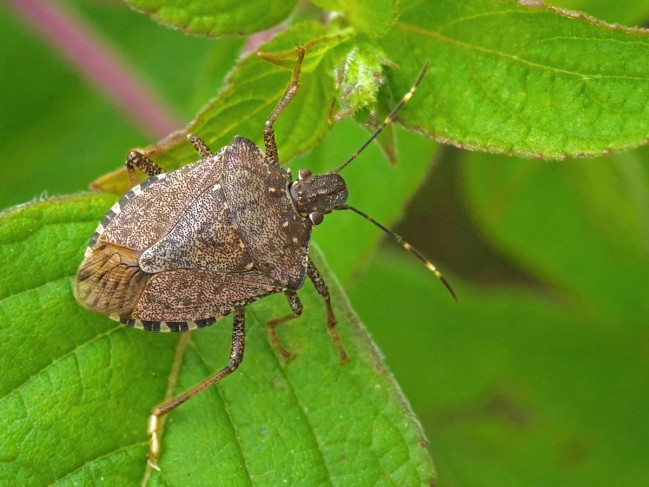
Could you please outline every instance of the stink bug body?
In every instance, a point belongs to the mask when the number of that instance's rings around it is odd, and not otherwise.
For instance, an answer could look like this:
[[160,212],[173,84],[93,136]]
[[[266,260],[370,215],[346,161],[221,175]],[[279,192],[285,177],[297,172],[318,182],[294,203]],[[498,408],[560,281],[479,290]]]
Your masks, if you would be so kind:
[[312,175],[307,169],[300,170],[298,181],[292,181],[290,173],[279,165],[273,123],[296,93],[304,49],[298,47],[298,58],[289,87],[266,123],[264,130],[265,153],[244,137],[235,137],[231,143],[214,154],[200,138],[188,137],[201,156],[200,160],[168,174],[139,152],[131,152],[125,164],[135,185],[135,166],[147,173],[150,178],[131,189],[110,209],[92,237],[76,277],[75,296],[82,305],[135,328],[157,332],[181,332],[203,327],[230,313],[234,314],[230,364],[184,394],[159,405],[153,410],[149,426],[151,437],[150,459],[154,464],[159,452],[158,419],[190,398],[234,371],[243,359],[245,339],[245,306],[272,293],[284,292],[293,312],[268,322],[270,340],[286,359],[292,356],[279,342],[275,330],[277,326],[299,316],[303,308],[297,293],[308,276],[325,302],[328,328],[342,361],[348,359],[334,327],[336,322],[327,287],[308,254],[312,228],[322,222],[324,215],[338,209],[352,209],[380,227],[426,264],[448,286],[439,272],[418,252],[396,235],[360,211],[345,204],[348,195],[345,180],[337,173],[353,160],[393,118],[414,92],[424,75],[425,68],[410,91],[359,151],[337,169],[322,175]]

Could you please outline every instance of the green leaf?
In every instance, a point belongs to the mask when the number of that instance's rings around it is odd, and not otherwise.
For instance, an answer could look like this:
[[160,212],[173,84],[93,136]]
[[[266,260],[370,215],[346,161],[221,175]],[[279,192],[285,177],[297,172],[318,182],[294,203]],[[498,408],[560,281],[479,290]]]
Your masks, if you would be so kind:
[[649,134],[649,106],[646,102],[646,94],[649,89],[649,36],[645,30],[609,26],[579,14],[570,14],[533,2],[523,5],[513,1],[429,1],[403,3],[402,13],[389,32],[379,42],[389,57],[402,67],[398,78],[391,79],[392,72],[387,73],[393,87],[398,87],[397,93],[406,91],[427,59],[431,61],[431,67],[420,89],[418,107],[404,112],[402,118],[405,124],[437,139],[472,149],[530,156],[557,158],[573,155],[597,155],[641,145]]
[[379,37],[385,34],[397,15],[397,4],[396,0],[360,0],[351,2],[343,0],[312,0],[313,3],[321,8],[341,13],[345,15],[349,23],[355,27],[360,31],[372,37]]
[[[113,485],[134,485],[148,475],[150,485],[279,485],[286,483],[349,485],[421,485],[434,479],[434,470],[421,431],[406,402],[317,250],[313,255],[331,289],[340,335],[352,361],[342,366],[326,330],[325,306],[310,284],[299,293],[306,307],[302,318],[280,328],[281,339],[298,357],[286,364],[268,343],[265,320],[288,313],[286,301],[279,295],[264,299],[247,310],[246,358],[237,372],[169,414],[162,435],[161,473],[146,470],[147,419],[153,406],[164,398],[170,382],[174,395],[185,390],[228,363],[231,330],[229,319],[190,335],[154,334],[134,330],[82,309],[72,297],[72,280],[90,235],[116,197],[108,195],[81,195],[23,206],[0,215],[0,259],[4,277],[0,291],[0,355],[9,358],[0,377],[0,427],[4,433],[0,453],[0,483],[18,485],[64,485],[102,483]],[[180,365],[178,374],[173,373],[175,359]]]
[[285,19],[293,10],[298,0],[255,0],[243,2],[235,0],[125,0],[125,2],[134,8],[150,14],[158,22],[174,27],[180,28],[189,33],[213,36],[218,36],[234,34],[247,34],[268,29]]

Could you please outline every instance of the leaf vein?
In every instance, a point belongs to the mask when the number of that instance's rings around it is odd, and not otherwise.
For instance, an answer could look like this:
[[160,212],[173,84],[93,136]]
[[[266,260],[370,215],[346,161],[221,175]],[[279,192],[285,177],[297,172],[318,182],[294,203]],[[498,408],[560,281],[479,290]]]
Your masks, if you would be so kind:
[[43,367],[20,384],[9,391],[3,396],[0,396],[0,404],[13,394],[25,388],[29,383],[47,370],[52,368],[65,359],[72,355],[77,353],[87,346],[101,339],[110,335],[116,331],[127,329],[123,325],[119,324],[117,326],[97,335],[92,338],[81,343],[71,350],[56,358],[48,364]]
[[67,479],[74,475],[77,472],[82,470],[96,462],[104,460],[113,456],[137,447],[141,447],[146,445],[149,443],[146,441],[141,441],[132,444],[120,447],[104,453],[93,458],[88,460],[79,466],[75,468],[62,477],[49,484],[50,486],[59,485]]

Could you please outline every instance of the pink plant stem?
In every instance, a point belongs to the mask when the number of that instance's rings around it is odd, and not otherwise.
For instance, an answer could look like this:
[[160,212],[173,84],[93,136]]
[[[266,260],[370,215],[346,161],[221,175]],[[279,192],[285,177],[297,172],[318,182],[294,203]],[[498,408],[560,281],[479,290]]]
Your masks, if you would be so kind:
[[117,107],[146,133],[153,138],[160,138],[184,125],[162,99],[154,95],[154,90],[140,77],[108,42],[65,9],[56,0],[5,0],[14,8],[18,15],[36,31],[47,43],[49,47],[58,52],[88,80],[99,91],[107,96]]

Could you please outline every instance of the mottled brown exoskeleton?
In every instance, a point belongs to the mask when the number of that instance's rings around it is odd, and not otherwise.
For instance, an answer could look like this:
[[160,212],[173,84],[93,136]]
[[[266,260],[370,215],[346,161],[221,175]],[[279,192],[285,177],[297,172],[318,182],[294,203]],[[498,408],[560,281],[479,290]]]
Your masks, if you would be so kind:
[[186,393],[154,407],[149,424],[151,437],[150,460],[154,465],[159,454],[158,419],[196,394],[233,372],[243,360],[245,337],[245,307],[260,298],[279,292],[286,294],[292,313],[268,322],[270,339],[280,354],[288,359],[292,356],[279,342],[275,330],[277,326],[301,315],[302,305],[297,293],[308,276],[325,302],[328,330],[343,362],[347,357],[335,328],[336,322],[327,287],[308,254],[312,228],[323,221],[323,216],[333,210],[351,209],[376,224],[421,260],[443,280],[441,274],[418,252],[396,235],[360,211],[345,204],[348,193],[345,180],[337,173],[356,157],[394,117],[414,92],[424,75],[425,67],[410,91],[359,151],[337,169],[322,175],[313,175],[306,169],[300,170],[298,181],[292,181],[290,172],[280,166],[272,124],[296,93],[304,49],[298,47],[298,57],[289,87],[265,124],[264,131],[265,153],[247,138],[235,137],[231,143],[214,154],[200,138],[188,137],[201,157],[198,161],[167,174],[149,158],[136,151],[129,153],[126,164],[131,179],[135,185],[135,166],[151,176],[130,190],[109,210],[92,237],[76,277],[75,294],[78,301],[88,309],[102,313],[129,326],[153,332],[182,332],[204,327],[229,314],[234,313],[230,364]]

